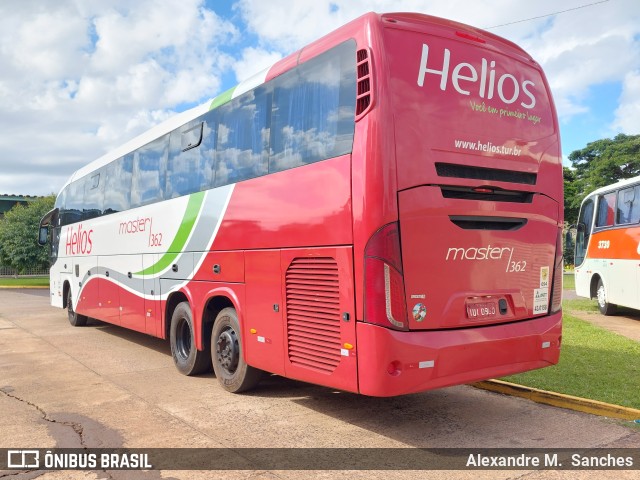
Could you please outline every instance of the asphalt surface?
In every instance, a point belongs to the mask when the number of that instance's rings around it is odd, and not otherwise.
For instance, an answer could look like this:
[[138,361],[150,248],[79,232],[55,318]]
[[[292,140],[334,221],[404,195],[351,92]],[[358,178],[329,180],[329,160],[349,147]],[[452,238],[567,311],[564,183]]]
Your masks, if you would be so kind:
[[[433,448],[639,448],[640,430],[629,423],[551,407],[466,386],[460,386],[389,399],[369,398],[271,376],[254,391],[244,395],[231,395],[220,388],[212,374],[184,378],[173,366],[168,342],[97,321],[82,329],[69,326],[64,311],[49,307],[47,290],[0,290],[0,448],[108,448],[197,447],[234,449],[246,447]],[[638,470],[596,471],[362,471],[341,472],[338,466],[332,471],[267,470],[255,471],[160,471],[132,472],[120,471],[0,472],[0,478],[21,479],[34,478],[57,479],[260,478],[275,479],[322,478],[397,478],[564,479],[638,479]]]

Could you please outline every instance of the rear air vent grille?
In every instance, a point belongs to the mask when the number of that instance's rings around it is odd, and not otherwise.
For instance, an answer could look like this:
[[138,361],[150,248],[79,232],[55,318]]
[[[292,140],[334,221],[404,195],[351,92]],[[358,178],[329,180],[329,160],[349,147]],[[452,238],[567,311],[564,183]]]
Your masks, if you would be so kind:
[[535,185],[537,180],[537,175],[533,173],[478,167],[474,167],[462,165],[443,163],[436,163],[436,171],[439,176],[444,177],[450,177],[471,179],[488,180]]
[[340,311],[338,266],[334,258],[320,257],[294,258],[289,266],[285,275],[286,289],[286,302],[287,340],[289,361],[293,364],[305,367],[328,374],[334,371],[341,359]]
[[478,201],[504,202],[515,203],[531,203],[533,198],[533,193],[498,189],[484,189],[481,191],[467,187],[456,187],[442,186],[441,190],[443,198],[471,200]]
[[357,86],[356,109],[356,121],[361,118],[371,109],[372,103],[371,93],[372,89],[372,71],[371,67],[370,54],[367,49],[362,49],[357,51]]

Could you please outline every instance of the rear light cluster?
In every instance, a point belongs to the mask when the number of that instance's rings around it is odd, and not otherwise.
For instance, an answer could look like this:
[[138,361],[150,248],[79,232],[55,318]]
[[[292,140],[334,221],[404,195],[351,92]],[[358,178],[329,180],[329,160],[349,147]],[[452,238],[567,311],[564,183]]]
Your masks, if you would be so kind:
[[563,254],[562,231],[563,230],[559,229],[556,245],[556,250],[553,280],[552,289],[551,308],[550,306],[551,313],[555,313],[561,310],[563,277],[564,270],[563,263]]
[[366,322],[397,330],[408,331],[408,320],[406,310],[404,279],[403,275],[398,224],[394,222],[387,225],[378,230],[369,240],[365,249],[365,313],[364,318]]

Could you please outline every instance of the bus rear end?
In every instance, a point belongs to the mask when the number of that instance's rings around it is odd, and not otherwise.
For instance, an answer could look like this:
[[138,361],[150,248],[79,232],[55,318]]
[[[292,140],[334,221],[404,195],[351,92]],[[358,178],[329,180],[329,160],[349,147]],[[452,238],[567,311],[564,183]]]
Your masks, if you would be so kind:
[[358,324],[359,385],[361,393],[381,396],[396,395],[517,373],[558,363],[561,342],[562,234],[563,212],[561,158],[557,122],[547,83],[539,66],[520,48],[487,32],[421,15],[391,14],[381,16],[381,35],[385,77],[378,78],[395,128],[384,133],[395,145],[394,157],[397,192],[397,221],[386,224],[369,239],[364,254],[364,321]]

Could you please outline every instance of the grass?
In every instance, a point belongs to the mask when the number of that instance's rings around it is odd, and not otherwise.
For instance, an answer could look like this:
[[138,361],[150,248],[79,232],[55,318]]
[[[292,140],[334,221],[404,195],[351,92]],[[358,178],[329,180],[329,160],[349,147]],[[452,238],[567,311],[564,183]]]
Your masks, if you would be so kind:
[[562,306],[565,311],[579,311],[589,313],[599,313],[599,309],[596,299],[578,298],[580,299],[566,300],[563,301]]
[[557,365],[550,367],[503,378],[503,380],[544,390],[552,391],[605,402],[617,405],[640,409],[640,389],[637,382],[640,377],[640,343],[598,327],[565,313],[563,318],[564,326],[561,358]]
[[569,274],[564,274],[563,277],[563,289],[566,290],[575,290],[575,277],[573,273]]
[[0,287],[13,287],[17,288],[24,287],[49,287],[49,276],[39,276],[37,277],[20,277],[16,278],[12,277],[4,277],[0,278]]

